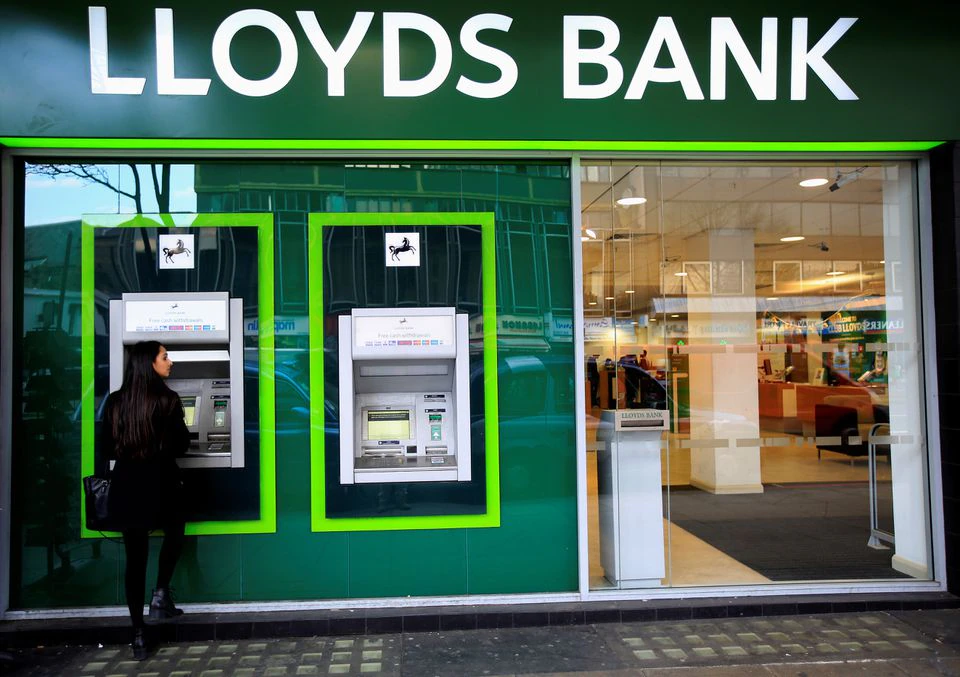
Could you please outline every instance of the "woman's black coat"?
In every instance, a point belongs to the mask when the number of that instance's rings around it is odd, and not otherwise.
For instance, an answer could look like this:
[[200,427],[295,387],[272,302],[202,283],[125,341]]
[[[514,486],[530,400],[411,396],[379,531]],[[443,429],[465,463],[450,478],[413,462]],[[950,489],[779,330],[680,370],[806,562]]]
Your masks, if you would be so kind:
[[112,514],[121,516],[126,529],[156,529],[184,521],[184,501],[180,471],[175,459],[186,454],[191,438],[185,423],[183,406],[177,394],[168,389],[160,398],[152,417],[153,441],[140,459],[117,449],[113,433],[113,424],[119,401],[118,393],[111,393],[104,407],[100,439],[101,449],[108,457],[116,460],[112,473],[109,508]]

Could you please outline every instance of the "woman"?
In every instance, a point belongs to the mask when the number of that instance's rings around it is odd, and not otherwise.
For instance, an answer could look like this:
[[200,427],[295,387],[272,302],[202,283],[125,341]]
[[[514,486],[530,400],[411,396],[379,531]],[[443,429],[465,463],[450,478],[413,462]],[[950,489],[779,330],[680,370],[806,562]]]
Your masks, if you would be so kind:
[[183,546],[185,521],[182,500],[182,484],[176,458],[184,454],[189,446],[189,434],[184,419],[184,410],[178,395],[164,384],[173,364],[164,346],[155,341],[138,342],[130,349],[121,388],[110,395],[105,405],[101,430],[101,449],[116,461],[113,469],[109,508],[112,514],[120,515],[125,527],[122,531],[126,557],[125,596],[134,630],[133,653],[135,661],[148,657],[144,629],[143,607],[150,530],[163,529],[164,536],[160,554],[157,581],[150,604],[149,616],[151,620],[161,620],[182,614],[172,600],[169,585]]

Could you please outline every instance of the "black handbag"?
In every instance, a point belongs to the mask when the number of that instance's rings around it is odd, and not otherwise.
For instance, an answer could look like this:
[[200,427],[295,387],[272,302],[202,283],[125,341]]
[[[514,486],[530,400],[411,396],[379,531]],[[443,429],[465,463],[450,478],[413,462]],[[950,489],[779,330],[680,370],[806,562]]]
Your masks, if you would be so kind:
[[109,477],[93,475],[83,478],[83,484],[85,501],[86,523],[86,529],[97,531],[119,531],[124,528],[118,516],[112,515],[109,509],[109,501],[111,482]]

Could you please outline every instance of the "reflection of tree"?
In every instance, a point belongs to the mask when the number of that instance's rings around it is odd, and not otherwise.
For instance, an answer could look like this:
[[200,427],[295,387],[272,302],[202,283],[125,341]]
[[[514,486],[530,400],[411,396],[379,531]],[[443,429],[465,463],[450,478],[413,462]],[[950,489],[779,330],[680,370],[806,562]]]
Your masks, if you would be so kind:
[[23,402],[24,444],[19,457],[24,468],[17,474],[27,481],[18,485],[27,495],[18,504],[24,507],[24,543],[47,546],[47,573],[53,573],[53,556],[55,552],[64,570],[70,568],[69,544],[79,531],[75,510],[71,510],[71,501],[77,495],[75,480],[79,473],[76,449],[69,440],[75,426],[69,419],[77,401],[67,385],[73,381],[64,377],[75,366],[76,352],[69,337],[62,330],[45,328],[26,332],[23,344]]
[[[86,185],[99,185],[133,201],[136,214],[143,214],[144,182],[140,175],[141,170],[148,172],[158,212],[164,215],[170,211],[171,195],[171,163],[158,163],[144,164],[126,163],[133,177],[133,191],[125,190],[113,182],[107,170],[108,165],[85,164],[41,164],[27,164],[26,169],[27,174],[52,178],[71,177],[79,180]],[[152,261],[153,253],[148,229],[139,227],[138,231],[142,246],[142,255],[145,261]],[[150,266],[146,267],[155,276],[155,270]]]
[[123,190],[119,185],[114,185],[110,178],[104,165],[84,164],[27,164],[26,173],[55,179],[59,177],[72,177],[78,179],[85,184],[97,184],[109,189],[134,202],[136,213],[143,213],[143,184],[138,167],[148,170],[157,204],[157,211],[161,213],[169,213],[170,201],[170,163],[156,163],[139,166],[133,163],[126,163],[132,173],[134,185],[132,191]]

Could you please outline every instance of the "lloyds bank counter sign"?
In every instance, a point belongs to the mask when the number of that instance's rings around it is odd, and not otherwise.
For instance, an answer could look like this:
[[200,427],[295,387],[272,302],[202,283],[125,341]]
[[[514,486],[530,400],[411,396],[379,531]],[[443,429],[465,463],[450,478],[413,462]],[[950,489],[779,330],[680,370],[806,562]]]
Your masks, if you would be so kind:
[[882,3],[637,3],[633,2],[549,3],[409,3],[339,4],[279,1],[258,7],[229,2],[145,4],[0,3],[0,137],[91,137],[195,139],[437,139],[591,141],[941,141],[960,137],[955,79],[960,53],[955,34],[957,3],[934,9],[899,3],[894,13]]

